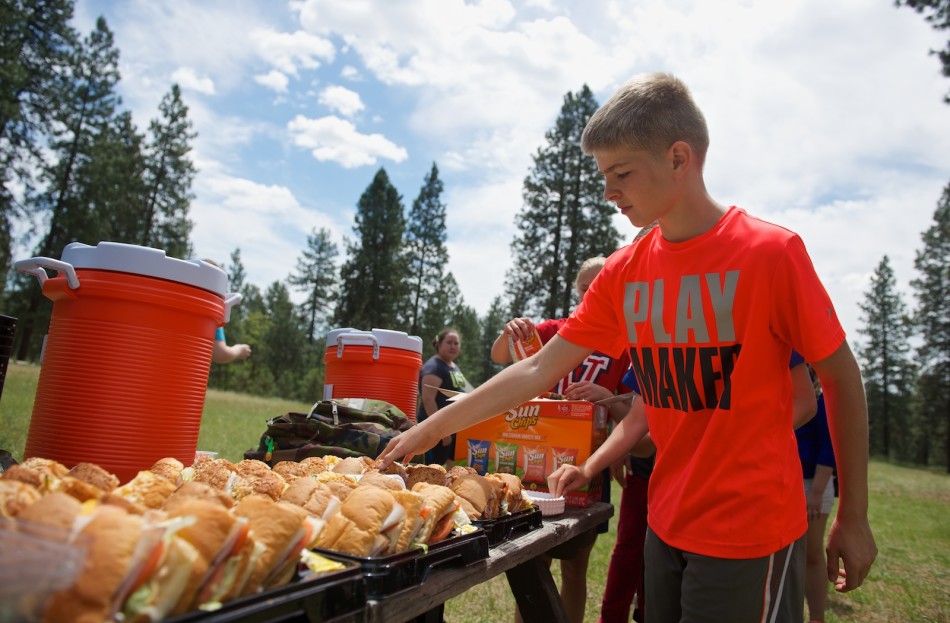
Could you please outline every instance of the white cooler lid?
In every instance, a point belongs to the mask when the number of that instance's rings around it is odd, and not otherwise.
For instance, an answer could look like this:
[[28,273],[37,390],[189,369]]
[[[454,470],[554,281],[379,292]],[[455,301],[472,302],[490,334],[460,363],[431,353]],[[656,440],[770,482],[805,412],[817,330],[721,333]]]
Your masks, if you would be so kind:
[[114,242],[100,242],[95,247],[75,242],[67,245],[62,252],[61,261],[70,264],[75,269],[88,269],[107,270],[159,278],[200,288],[223,297],[227,295],[228,279],[223,269],[198,259],[184,260],[166,256],[165,250]]
[[330,331],[327,336],[326,344],[327,348],[337,348],[342,335],[344,342],[356,344],[361,338],[365,338],[367,344],[371,342],[370,337],[374,338],[380,348],[395,348],[422,354],[422,339],[417,336],[411,336],[404,332],[375,328],[370,331],[364,331],[351,328],[338,328]]

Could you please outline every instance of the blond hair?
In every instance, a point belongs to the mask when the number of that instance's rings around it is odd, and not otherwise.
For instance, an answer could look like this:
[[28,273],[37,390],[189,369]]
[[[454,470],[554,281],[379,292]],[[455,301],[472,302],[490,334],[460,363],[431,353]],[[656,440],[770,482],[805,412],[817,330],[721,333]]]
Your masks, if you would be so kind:
[[582,263],[576,275],[574,284],[575,289],[579,286],[580,276],[594,269],[600,270],[604,267],[607,258],[600,256],[589,258]]
[[642,150],[658,157],[677,141],[687,142],[700,161],[704,162],[709,143],[708,129],[703,115],[685,84],[670,74],[662,73],[648,73],[639,75],[627,82],[602,106],[591,116],[581,137],[581,148],[586,154],[599,149],[625,148],[638,151]]

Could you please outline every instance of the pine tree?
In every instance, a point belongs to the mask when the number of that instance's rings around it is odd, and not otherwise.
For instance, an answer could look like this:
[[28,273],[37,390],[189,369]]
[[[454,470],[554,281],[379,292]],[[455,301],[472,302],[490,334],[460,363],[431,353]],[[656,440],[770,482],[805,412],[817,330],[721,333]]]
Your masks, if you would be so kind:
[[[88,194],[82,182],[89,178],[81,172],[91,165],[99,135],[108,126],[120,101],[114,89],[119,79],[118,64],[119,52],[114,46],[113,36],[104,19],[100,17],[93,32],[85,38],[69,69],[60,98],[63,105],[52,111],[54,132],[50,148],[56,160],[43,168],[40,177],[46,187],[38,197],[37,209],[47,216],[48,228],[37,248],[36,255],[56,257],[70,241],[97,242],[99,238],[93,207],[88,204]],[[30,286],[25,296],[29,303],[24,317],[20,318],[18,358],[27,359],[39,352],[39,340],[34,339],[34,327],[39,326],[42,332],[49,320],[47,306],[40,312],[41,295],[38,287]]]
[[274,282],[265,293],[264,297],[270,322],[263,336],[261,359],[269,368],[273,377],[277,396],[288,398],[297,398],[296,391],[304,363],[302,346],[305,342],[303,326],[297,311],[290,298],[288,289],[283,283]]
[[915,267],[920,275],[910,283],[916,292],[918,304],[914,316],[915,323],[921,334],[922,339],[915,358],[922,369],[918,400],[924,425],[920,439],[922,452],[919,457],[925,465],[935,458],[942,440],[944,457],[950,473],[950,184],[944,190],[934,216],[934,223],[922,234],[923,248],[916,253]]
[[[434,162],[409,213],[405,242],[409,277],[407,283],[409,294],[406,321],[410,335],[418,335],[423,331],[425,310],[433,304],[437,291],[441,288],[448,259],[446,246],[446,206],[442,202],[443,182],[439,179],[437,166]],[[430,325],[426,330],[432,330]]]
[[566,94],[556,125],[546,133],[547,144],[533,156],[534,168],[524,182],[524,204],[516,220],[521,231],[511,244],[515,264],[506,274],[505,290],[510,303],[512,316],[527,315],[555,318],[567,316],[576,300],[573,284],[574,277],[582,262],[590,257],[610,254],[617,248],[621,236],[612,223],[613,209],[603,197],[603,183],[595,161],[581,152],[580,138],[586,123],[598,107],[590,89],[585,85],[577,94]]
[[871,450],[888,458],[894,457],[900,453],[900,443],[895,443],[895,433],[905,430],[915,382],[912,365],[909,358],[911,327],[906,311],[906,307],[896,289],[895,275],[886,254],[876,269],[864,301],[860,305],[864,327],[858,331],[868,338],[859,350],[868,402]]
[[356,240],[347,242],[347,259],[342,267],[340,298],[334,314],[336,326],[367,330],[377,328],[405,330],[398,317],[397,311],[405,294],[405,268],[403,246],[405,219],[400,195],[390,182],[385,170],[381,168],[358,201],[354,229]]
[[193,197],[191,186],[196,171],[188,155],[191,149],[190,141],[197,135],[191,131],[192,125],[187,116],[188,109],[182,100],[179,87],[175,83],[160,104],[160,119],[152,120],[149,129],[150,137],[145,178],[148,190],[143,228],[139,245],[164,249],[170,257],[188,257],[191,253],[190,234],[193,225],[188,216],[190,202]]
[[[922,15],[926,13],[925,20],[930,23],[935,30],[950,30],[950,0],[894,0],[897,6],[907,5]],[[950,77],[950,40],[941,50],[931,50],[930,53],[938,56],[942,66],[942,72],[945,77]],[[950,103],[950,93],[944,98],[946,103]]]
[[[42,149],[45,144],[44,138],[51,134],[55,111],[60,107],[63,77],[78,43],[78,35],[69,24],[73,13],[73,2],[69,0],[0,0],[0,275],[6,275],[10,267],[13,241],[13,224],[27,216],[26,206],[15,198],[11,185],[16,182],[28,192],[33,191],[33,173],[43,162]],[[4,290],[6,279],[0,279],[0,296]]]
[[495,340],[502,332],[505,324],[509,319],[502,301],[501,297],[495,297],[492,302],[486,314],[480,321],[479,357],[482,364],[478,374],[474,376],[473,383],[478,382],[479,384],[489,379],[504,367],[491,361],[491,350]]
[[299,291],[304,293],[306,297],[300,308],[306,320],[307,343],[314,344],[315,336],[319,328],[323,327],[329,310],[336,299],[337,276],[335,262],[338,252],[336,244],[332,242],[330,230],[323,228],[318,231],[314,229],[311,235],[307,236],[307,246],[298,262],[297,272],[289,277],[288,282]]
[[99,233],[98,239],[137,244],[147,194],[143,175],[145,168],[145,157],[143,151],[144,136],[138,132],[132,120],[131,113],[127,111],[110,120],[98,134],[92,146],[91,158],[81,167],[80,174],[85,178],[81,183],[85,197],[83,202],[90,206],[96,229]]

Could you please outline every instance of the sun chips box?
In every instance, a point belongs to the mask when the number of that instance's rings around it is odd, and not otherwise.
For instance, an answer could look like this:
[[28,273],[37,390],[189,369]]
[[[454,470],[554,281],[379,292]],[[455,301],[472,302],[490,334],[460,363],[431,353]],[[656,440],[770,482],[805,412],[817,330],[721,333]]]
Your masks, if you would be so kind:
[[[520,477],[526,489],[547,492],[547,476],[563,463],[583,464],[607,437],[607,410],[605,406],[585,401],[553,400],[540,398],[528,402],[495,417],[458,432],[456,438],[455,464],[474,467],[480,474],[495,472],[512,473]],[[565,503],[572,506],[585,507],[601,499],[602,478],[596,476],[587,487],[565,495]]]

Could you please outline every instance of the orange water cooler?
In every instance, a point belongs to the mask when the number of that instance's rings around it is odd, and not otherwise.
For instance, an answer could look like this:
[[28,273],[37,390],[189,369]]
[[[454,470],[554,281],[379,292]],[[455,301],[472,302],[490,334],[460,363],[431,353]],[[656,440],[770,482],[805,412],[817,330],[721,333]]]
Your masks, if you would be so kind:
[[419,375],[422,365],[422,341],[420,337],[409,335],[403,332],[375,328],[370,331],[363,331],[349,328],[331,330],[326,339],[324,400],[335,398],[366,398],[386,401],[401,409],[411,421],[415,421],[419,386]]
[[[53,308],[24,456],[52,458],[70,467],[79,462],[93,462],[116,474],[123,483],[159,459],[170,455],[190,466],[194,459],[207,386],[215,329],[228,321],[231,308],[240,301],[241,295],[227,292],[227,275],[220,269],[203,261],[170,258],[162,250],[102,241],[94,247],[78,243],[67,244],[60,260],[42,257],[15,262],[18,271],[36,276]],[[58,273],[50,279],[47,269]]]

